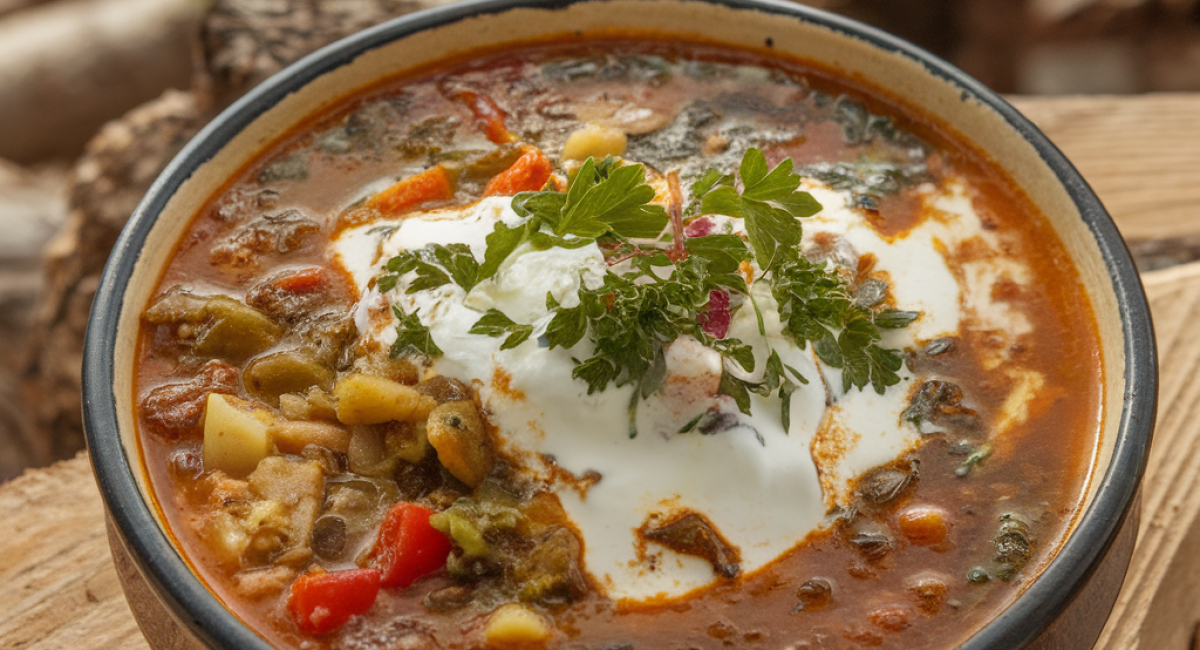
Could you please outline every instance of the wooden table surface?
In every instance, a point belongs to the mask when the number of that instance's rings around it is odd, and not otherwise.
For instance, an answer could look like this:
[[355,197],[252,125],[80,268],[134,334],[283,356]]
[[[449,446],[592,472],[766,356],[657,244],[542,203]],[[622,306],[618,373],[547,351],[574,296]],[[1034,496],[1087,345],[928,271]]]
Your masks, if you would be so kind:
[[[1200,341],[1194,323],[1200,320],[1200,262],[1144,274],[1160,349],[1172,351],[1162,357],[1158,426],[1143,495],[1142,525],[1130,572],[1098,648],[1109,650],[1185,650],[1191,646],[1200,610],[1200,385]],[[0,649],[132,650],[146,648],[119,587],[106,541],[102,505],[84,454],[46,469],[33,470],[0,487],[0,509],[5,521],[0,538]],[[1117,97],[1012,98],[1014,102],[1064,150],[1095,189],[1132,245],[1180,246],[1200,239],[1200,94]]]

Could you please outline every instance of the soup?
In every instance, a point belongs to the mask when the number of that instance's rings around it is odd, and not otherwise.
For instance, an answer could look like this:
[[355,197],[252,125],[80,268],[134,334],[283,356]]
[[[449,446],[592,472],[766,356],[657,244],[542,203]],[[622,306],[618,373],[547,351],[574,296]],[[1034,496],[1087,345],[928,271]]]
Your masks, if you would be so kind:
[[899,102],[808,64],[700,43],[613,38],[535,43],[455,61],[385,82],[345,99],[268,147],[195,214],[142,315],[135,398],[147,472],[180,549],[215,594],[263,637],[282,648],[502,647],[695,648],[752,645],[775,648],[955,647],[1007,605],[1053,554],[1077,514],[1098,440],[1102,369],[1096,324],[1076,270],[1047,222],[982,153]]

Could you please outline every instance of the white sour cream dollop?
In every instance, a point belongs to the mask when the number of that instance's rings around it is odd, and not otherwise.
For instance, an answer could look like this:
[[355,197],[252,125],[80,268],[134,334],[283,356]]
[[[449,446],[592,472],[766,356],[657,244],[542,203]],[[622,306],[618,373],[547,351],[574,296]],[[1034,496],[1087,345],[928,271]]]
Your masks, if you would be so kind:
[[[479,284],[469,294],[454,284],[406,294],[407,277],[385,296],[370,286],[385,261],[398,252],[431,244],[464,243],[482,260],[486,237],[497,221],[519,225],[508,198],[493,197],[463,208],[435,210],[346,230],[333,243],[334,258],[353,277],[362,295],[356,314],[360,335],[388,346],[396,339],[395,322],[386,304],[399,304],[408,314],[416,311],[444,355],[433,362],[434,371],[475,385],[507,452],[526,460],[532,472],[551,480],[545,457],[578,478],[595,471],[601,478],[582,493],[575,481],[558,483],[558,497],[584,539],[584,567],[610,598],[635,602],[680,596],[717,579],[708,562],[641,541],[636,531],[652,516],[687,510],[702,513],[739,552],[744,574],[764,567],[827,523],[828,511],[849,499],[853,480],[868,470],[897,458],[917,444],[921,433],[900,418],[916,382],[906,369],[899,384],[880,396],[871,389],[842,391],[840,371],[817,362],[810,347],[802,350],[783,334],[775,302],[762,282],[751,287],[764,316],[765,338],[751,309],[736,311],[728,335],[755,346],[759,378],[766,361],[767,343],[810,381],[792,395],[790,432],[782,429],[779,399],[752,395],[752,416],[742,415],[728,397],[715,395],[721,372],[720,356],[690,338],[677,341],[667,350],[668,385],[637,408],[637,437],[630,438],[629,406],[634,388],[629,386],[588,394],[586,382],[572,378],[573,358],[586,358],[591,352],[586,336],[574,349],[549,349],[538,341],[549,319],[547,292],[566,308],[577,304],[579,287],[598,288],[608,267],[595,244],[575,249],[517,249],[494,278]],[[1003,329],[1017,337],[1030,326],[1022,314],[990,298],[995,281],[1026,282],[1028,270],[1012,260],[949,266],[948,255],[965,242],[997,248],[995,238],[983,228],[961,184],[922,188],[924,208],[933,215],[899,237],[882,237],[842,193],[808,181],[805,185],[824,209],[804,222],[806,243],[825,232],[838,242],[838,255],[875,255],[875,270],[886,273],[897,308],[922,312],[910,328],[886,331],[884,345],[902,349],[940,336],[957,335],[965,325]],[[499,350],[502,340],[467,332],[489,308],[497,308],[516,321],[534,325],[534,335],[512,350]],[[707,435],[679,429],[715,404],[737,425]],[[742,232],[739,219],[718,220],[722,230]]]

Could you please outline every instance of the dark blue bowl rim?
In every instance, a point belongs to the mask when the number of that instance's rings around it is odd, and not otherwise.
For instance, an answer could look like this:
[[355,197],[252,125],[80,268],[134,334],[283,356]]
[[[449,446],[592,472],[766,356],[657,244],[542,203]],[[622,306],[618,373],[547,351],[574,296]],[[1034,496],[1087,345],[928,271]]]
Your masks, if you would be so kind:
[[[557,9],[592,0],[468,0],[461,3],[406,15],[343,39],[308,56],[267,80],[220,114],[187,145],[156,180],[131,217],[113,249],[95,297],[85,340],[83,364],[83,414],[89,452],[108,511],[124,544],[153,590],[187,628],[211,648],[269,650],[273,647],[243,624],[195,577],[159,526],[136,486],[134,471],[120,443],[114,383],[114,360],[120,309],[143,242],[172,194],[238,132],[293,91],[365,53],[416,32],[478,16],[519,8]],[[798,18],[909,58],[932,74],[961,89],[963,101],[977,101],[991,108],[1034,147],[1065,187],[1094,236],[1109,272],[1122,321],[1126,388],[1114,454],[1090,506],[1052,562],[1011,606],[960,646],[964,650],[1024,648],[1053,622],[1092,575],[1130,512],[1147,460],[1157,403],[1157,361],[1150,313],[1137,271],[1114,224],[1097,197],[1060,151],[1034,126],[1004,100],[956,68],[921,49],[878,30],[834,14],[776,0],[698,0],[704,2]]]

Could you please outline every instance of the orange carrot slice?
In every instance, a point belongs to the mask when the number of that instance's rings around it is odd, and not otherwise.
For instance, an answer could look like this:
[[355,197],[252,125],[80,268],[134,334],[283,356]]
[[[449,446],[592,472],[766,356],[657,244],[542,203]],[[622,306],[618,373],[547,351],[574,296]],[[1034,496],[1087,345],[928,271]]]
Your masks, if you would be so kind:
[[533,147],[527,147],[524,154],[516,160],[512,166],[491,179],[484,190],[484,196],[513,196],[524,191],[537,191],[543,188],[550,177],[552,172],[552,167],[550,162],[543,152]]
[[455,192],[451,179],[440,165],[402,180],[377,194],[368,201],[365,207],[377,209],[383,216],[391,216],[428,202],[450,199]]

